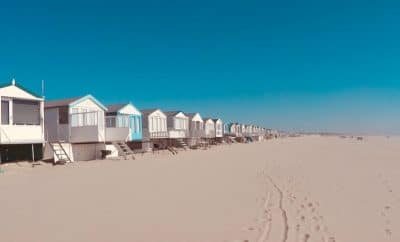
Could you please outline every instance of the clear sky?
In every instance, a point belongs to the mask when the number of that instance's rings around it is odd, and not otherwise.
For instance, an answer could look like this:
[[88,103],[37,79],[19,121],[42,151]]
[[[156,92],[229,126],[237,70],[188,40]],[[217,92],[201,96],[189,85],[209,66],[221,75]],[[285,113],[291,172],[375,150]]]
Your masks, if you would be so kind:
[[5,83],[14,78],[21,84],[39,93],[41,89],[41,79],[45,80],[45,97],[51,99],[92,94],[106,104],[131,101],[140,108],[158,107],[167,110],[177,109],[190,112],[199,112],[205,116],[219,116],[225,120],[253,123],[268,127],[289,130],[383,133],[400,133],[400,5],[399,1],[231,1],[117,1],[80,1],[3,1],[0,8],[0,82]]

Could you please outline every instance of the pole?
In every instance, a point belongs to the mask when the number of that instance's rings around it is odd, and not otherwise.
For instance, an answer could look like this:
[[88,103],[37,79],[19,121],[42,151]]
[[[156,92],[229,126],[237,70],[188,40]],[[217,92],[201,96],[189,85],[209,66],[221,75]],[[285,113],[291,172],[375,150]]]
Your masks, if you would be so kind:
[[31,146],[32,150],[31,148],[32,152],[32,161],[34,162],[35,161],[34,148],[34,144],[32,144]]
[[45,84],[43,79],[42,82],[42,98],[46,97],[43,95],[45,95],[44,91],[45,93]]

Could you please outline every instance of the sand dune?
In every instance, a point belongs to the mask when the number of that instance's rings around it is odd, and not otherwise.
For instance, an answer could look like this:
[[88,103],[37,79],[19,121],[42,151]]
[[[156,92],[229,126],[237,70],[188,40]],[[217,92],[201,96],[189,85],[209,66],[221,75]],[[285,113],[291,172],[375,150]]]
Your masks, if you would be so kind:
[[166,153],[141,155],[135,160],[78,162],[72,165],[52,167],[48,165],[32,168],[24,164],[3,166],[4,173],[0,174],[0,241],[210,241],[259,241],[286,242],[322,241],[326,242],[341,241],[355,242],[400,241],[400,174],[400,138],[368,137],[362,141],[332,137],[307,136],[296,138],[279,139],[260,143],[226,145],[203,151],[180,152],[176,157]]

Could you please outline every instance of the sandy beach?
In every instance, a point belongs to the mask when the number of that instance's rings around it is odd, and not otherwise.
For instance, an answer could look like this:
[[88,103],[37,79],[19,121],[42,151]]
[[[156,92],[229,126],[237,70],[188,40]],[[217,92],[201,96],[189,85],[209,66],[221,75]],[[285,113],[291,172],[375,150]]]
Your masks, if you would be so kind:
[[10,164],[3,166],[0,176],[0,241],[12,242],[17,241],[41,242],[82,241],[236,241],[306,242],[317,241],[371,242],[400,241],[400,137],[367,137],[362,141],[348,138],[311,136],[295,138],[285,138],[250,144],[219,145],[208,150],[184,151],[175,156],[165,152],[137,156],[137,160],[123,160],[78,162],[64,166],[41,165],[34,168],[27,164]]

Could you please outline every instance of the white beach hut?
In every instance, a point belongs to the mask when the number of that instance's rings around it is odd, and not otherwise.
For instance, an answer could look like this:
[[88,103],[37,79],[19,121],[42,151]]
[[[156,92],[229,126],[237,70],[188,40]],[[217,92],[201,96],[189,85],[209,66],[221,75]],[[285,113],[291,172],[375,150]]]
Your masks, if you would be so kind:
[[0,114],[1,118],[0,131],[0,163],[3,162],[23,160],[37,160],[42,158],[42,154],[44,141],[44,122],[43,118],[44,114],[43,108],[44,104],[43,98],[27,90],[13,81],[9,84],[0,86],[0,97],[1,101]]
[[60,161],[65,162],[97,159],[101,157],[101,150],[105,150],[105,127],[104,122],[106,107],[91,95],[85,95],[87,96],[50,101],[45,103],[45,137],[46,141],[45,158],[50,159],[54,159],[55,162]]
[[108,105],[105,119],[106,127],[106,143],[107,150],[111,150],[111,154],[106,157],[115,157],[122,156],[124,157],[133,156],[133,150],[137,149],[141,149],[142,133],[142,115],[140,111],[131,103],[126,103],[122,104],[118,104]]
[[222,142],[223,134],[223,122],[222,120],[217,118],[218,119],[213,119],[213,121],[215,125],[215,137],[217,142]]
[[186,142],[187,137],[188,139],[189,131],[189,117],[184,113],[181,111],[169,111],[164,113],[167,115],[167,126],[169,138],[169,144],[178,147],[186,148],[188,146]]
[[169,133],[167,127],[167,115],[159,109],[147,109],[141,110],[143,121],[143,134],[142,147],[144,151],[150,151],[155,149],[166,148],[168,144]]
[[187,139],[187,144],[190,146],[196,146],[200,144],[201,140],[204,136],[205,135],[204,130],[204,122],[200,114],[198,113],[190,113],[186,115],[189,117],[189,135]]
[[215,127],[215,123],[212,118],[205,118],[203,119],[204,127],[204,137],[206,140],[210,140],[215,138],[216,136]]

